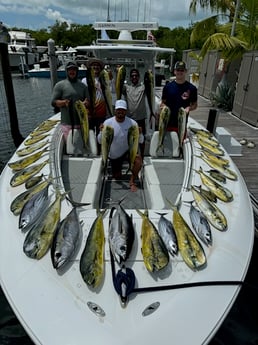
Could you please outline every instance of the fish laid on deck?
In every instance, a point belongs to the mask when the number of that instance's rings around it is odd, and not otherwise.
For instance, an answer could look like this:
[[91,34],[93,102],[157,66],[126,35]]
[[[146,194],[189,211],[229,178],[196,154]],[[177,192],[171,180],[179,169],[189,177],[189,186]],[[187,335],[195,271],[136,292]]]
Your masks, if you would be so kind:
[[35,162],[39,159],[40,159],[43,154],[49,150],[48,147],[46,147],[40,151],[34,153],[29,156],[25,157],[14,162],[12,162],[8,163],[8,166],[14,171],[19,171],[27,167]]
[[200,175],[202,183],[217,196],[217,198],[225,202],[229,202],[233,200],[233,195],[231,191],[227,188],[222,186],[221,185],[206,174],[204,173],[202,168],[200,167],[198,171],[196,172]]
[[15,215],[19,215],[26,202],[35,194],[40,191],[47,187],[51,182],[50,183],[50,179],[48,179],[34,186],[18,195],[12,202],[10,206],[10,208],[11,212]]
[[51,248],[51,258],[54,269],[59,269],[68,263],[73,257],[79,244],[79,239],[81,235],[81,225],[78,216],[77,212],[76,207],[73,207],[66,217],[59,223],[53,239],[53,242]]
[[161,216],[160,217],[158,224],[158,231],[167,249],[172,256],[177,255],[178,253],[178,245],[175,231],[172,222],[165,218],[165,214],[161,213],[157,213]]
[[200,210],[201,210],[207,219],[210,223],[212,225],[217,229],[221,231],[226,231],[227,229],[227,220],[225,216],[221,210],[213,203],[211,202],[205,197],[201,194],[195,186],[191,186],[191,190],[195,201]]
[[134,233],[134,229],[132,217],[128,215],[122,206],[120,201],[117,206],[113,207],[110,212],[110,223],[108,235],[110,249],[116,261],[120,264],[124,261],[126,261],[130,254],[134,241],[135,234]]
[[212,234],[210,225],[202,211],[199,211],[191,202],[190,212],[189,214],[190,218],[193,228],[198,236],[205,245],[210,246],[212,245]]
[[215,161],[210,160],[203,156],[202,157],[203,161],[207,163],[210,167],[218,171],[227,178],[231,180],[237,180],[238,178],[237,174],[231,169],[215,162]]
[[173,218],[172,222],[175,230],[178,243],[179,250],[182,257],[187,266],[193,270],[199,270],[205,267],[207,262],[205,253],[201,245],[188,225],[181,214],[176,207],[172,206],[170,202],[173,209]]
[[42,170],[45,165],[49,163],[49,159],[39,164],[32,165],[24,169],[19,171],[14,174],[10,181],[10,185],[13,187],[20,185],[24,183],[30,179],[30,178],[38,173]]
[[104,251],[105,239],[103,219],[105,212],[105,210],[99,211],[97,217],[94,221],[89,232],[83,252],[80,259],[80,272],[83,279],[88,286],[94,288],[98,287],[102,281],[104,274]]
[[41,134],[43,135],[39,135],[34,137],[29,137],[23,142],[25,146],[29,146],[37,143],[45,139],[50,135],[48,134]]
[[31,154],[36,151],[42,148],[47,144],[50,142],[47,140],[46,140],[33,144],[35,145],[30,145],[22,148],[16,151],[16,154],[19,156],[25,156]]
[[45,255],[52,244],[54,235],[60,220],[61,202],[64,197],[65,196],[58,191],[57,190],[55,200],[52,202],[41,216],[40,220],[30,229],[25,238],[23,246],[23,250],[26,255],[31,258],[36,259],[40,259]]
[[43,189],[39,191],[30,198],[24,205],[21,211],[19,218],[19,227],[22,231],[23,232],[27,232],[40,218],[42,214],[45,210],[48,204],[48,192],[49,184],[47,184],[44,189]]
[[149,272],[159,271],[167,266],[169,261],[169,256],[168,251],[163,241],[154,225],[150,220],[148,216],[148,212],[146,209],[144,213],[138,210],[136,210],[142,219],[141,234],[142,247],[141,248],[144,262],[145,266]]

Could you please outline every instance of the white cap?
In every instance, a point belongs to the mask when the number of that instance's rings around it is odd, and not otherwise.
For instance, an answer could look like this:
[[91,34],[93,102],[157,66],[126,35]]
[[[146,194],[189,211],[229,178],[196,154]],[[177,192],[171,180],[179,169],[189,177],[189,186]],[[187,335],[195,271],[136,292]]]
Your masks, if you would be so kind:
[[115,103],[115,109],[123,109],[127,110],[127,104],[125,100],[117,100]]

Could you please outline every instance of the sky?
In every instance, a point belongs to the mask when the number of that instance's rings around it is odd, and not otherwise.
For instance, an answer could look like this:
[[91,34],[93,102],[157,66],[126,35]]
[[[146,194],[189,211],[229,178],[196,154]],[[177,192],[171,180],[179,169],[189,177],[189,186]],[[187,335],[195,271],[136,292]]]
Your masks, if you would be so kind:
[[119,21],[128,20],[132,22],[137,21],[145,21],[158,22],[159,26],[168,27],[172,29],[176,27],[182,27],[187,28],[190,24],[209,16],[209,12],[198,9],[195,16],[189,14],[189,5],[192,0],[54,0],[0,0],[0,20],[9,28],[13,27],[30,29],[32,30],[47,29],[55,24],[57,20],[60,22],[66,21],[67,23],[86,24],[92,24],[96,21],[106,21],[108,18],[108,13],[110,21]]

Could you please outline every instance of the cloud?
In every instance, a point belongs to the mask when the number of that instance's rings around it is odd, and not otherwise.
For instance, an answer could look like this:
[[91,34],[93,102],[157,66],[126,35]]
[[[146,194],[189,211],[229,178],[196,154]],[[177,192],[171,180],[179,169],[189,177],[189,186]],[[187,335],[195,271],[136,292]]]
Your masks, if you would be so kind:
[[180,26],[188,27],[191,22],[202,19],[209,14],[198,9],[196,16],[189,16],[189,7],[191,0],[154,0],[156,1],[147,0],[143,1],[139,0],[58,0],[55,1],[51,0],[25,0],[0,0],[0,18],[8,27],[17,26],[23,28],[39,29],[54,25],[57,20],[61,22],[65,21],[69,24],[73,23],[82,24],[92,24],[96,21],[106,21],[108,16],[107,5],[109,1],[110,6],[109,11],[109,16],[112,21],[119,21],[123,20],[136,21],[157,21],[160,26],[164,26],[172,28]]

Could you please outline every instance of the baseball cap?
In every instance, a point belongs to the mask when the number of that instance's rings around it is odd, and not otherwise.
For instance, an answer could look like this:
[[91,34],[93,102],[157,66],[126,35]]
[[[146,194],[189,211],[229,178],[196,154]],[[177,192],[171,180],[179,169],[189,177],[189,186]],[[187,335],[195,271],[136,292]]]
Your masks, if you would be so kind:
[[77,64],[73,61],[68,61],[66,65],[66,69],[73,68],[79,69],[78,68]]
[[115,109],[123,109],[127,110],[127,104],[125,100],[117,100],[115,103]]
[[186,70],[187,68],[185,62],[181,61],[177,61],[175,64],[174,69],[177,70],[182,69]]

